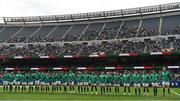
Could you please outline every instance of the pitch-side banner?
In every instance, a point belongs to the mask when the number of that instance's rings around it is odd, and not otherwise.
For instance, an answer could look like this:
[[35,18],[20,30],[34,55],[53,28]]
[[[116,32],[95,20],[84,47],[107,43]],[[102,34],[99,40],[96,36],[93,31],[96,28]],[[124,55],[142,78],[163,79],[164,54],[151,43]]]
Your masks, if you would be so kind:
[[[176,80],[172,81],[171,82],[171,87],[175,87],[180,88],[180,81],[174,81]],[[159,85],[162,86],[162,82],[163,81],[159,82]]]
[[[171,87],[173,87],[180,88],[180,81],[171,81]],[[0,79],[0,85],[3,85],[3,81],[4,80]],[[158,83],[160,87],[161,85],[162,87],[162,81],[161,81]],[[77,82],[76,81],[76,83],[77,83]]]

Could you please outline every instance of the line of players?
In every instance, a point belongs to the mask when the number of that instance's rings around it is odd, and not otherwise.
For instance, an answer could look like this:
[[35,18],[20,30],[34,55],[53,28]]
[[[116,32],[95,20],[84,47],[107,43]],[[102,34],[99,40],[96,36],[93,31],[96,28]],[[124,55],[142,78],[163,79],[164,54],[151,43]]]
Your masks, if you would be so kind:
[[[153,70],[151,73],[144,70],[143,72],[139,71],[130,72],[130,71],[125,70],[124,73],[112,72],[103,72],[103,71],[98,74],[97,72],[77,72],[77,74],[71,71],[69,72],[54,72],[56,73],[48,72],[47,73],[39,72],[30,73],[24,72],[16,72],[18,73],[13,72],[7,73],[9,72],[5,72],[2,79],[4,87],[4,91],[8,91],[12,92],[12,91],[14,87],[15,93],[16,91],[20,91],[22,92],[27,91],[27,87],[29,92],[38,91],[46,91],[46,92],[50,91],[50,87],[51,88],[53,93],[54,92],[62,91],[67,92],[67,87],[69,87],[71,93],[90,94],[94,94],[92,93],[98,94],[98,90],[97,87],[100,86],[100,90],[101,94],[112,94],[112,87],[114,87],[114,94],[119,95],[120,93],[120,87],[124,86],[124,95],[126,95],[126,90],[128,93],[128,95],[131,95],[130,86],[134,86],[135,95],[141,95],[141,89],[140,91],[141,86],[143,87],[144,95],[148,95],[149,93],[149,84],[151,84],[153,88],[154,96],[157,96],[158,88],[158,84],[159,80],[163,80],[163,97],[165,94],[165,88],[169,89],[168,90],[168,94],[170,95],[170,82],[171,78],[170,73],[166,68],[163,68],[163,71],[159,73],[157,71]],[[78,92],[75,92],[75,85],[79,86],[78,87]]]

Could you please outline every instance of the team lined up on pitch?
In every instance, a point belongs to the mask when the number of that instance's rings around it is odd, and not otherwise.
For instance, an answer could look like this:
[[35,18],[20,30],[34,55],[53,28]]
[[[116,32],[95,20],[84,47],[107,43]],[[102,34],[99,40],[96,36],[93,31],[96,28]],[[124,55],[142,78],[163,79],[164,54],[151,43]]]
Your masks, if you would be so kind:
[[[120,73],[118,72],[92,72],[80,71],[76,73],[71,71],[67,72],[39,72],[37,71],[33,73],[19,72],[21,71],[15,72],[5,72],[2,79],[4,87],[3,88],[5,92],[13,92],[11,91],[20,92],[28,92],[26,91],[33,92],[41,91],[46,92],[50,92],[48,91],[57,92],[62,91],[66,93],[68,92],[73,93],[86,94],[99,94],[98,91],[97,87],[100,86],[100,94],[107,94],[111,95],[113,91],[114,93],[112,94],[120,95],[120,87],[124,87],[124,91],[123,95],[126,95],[126,90],[129,96],[131,93],[130,87],[134,85],[134,89],[135,95],[141,95],[141,89],[139,88],[143,87],[143,91],[144,95],[149,95],[149,86],[151,86],[152,84],[154,96],[157,96],[158,88],[158,83],[161,79],[163,81],[162,86],[163,84],[163,95],[165,95],[165,88],[168,88],[168,93],[170,96],[170,81],[171,79],[170,72],[164,68],[162,72],[156,71],[155,70],[146,72],[147,71],[135,71],[131,72],[126,70]],[[76,93],[75,86],[79,87]],[[67,90],[68,86],[69,87],[69,91]],[[114,87],[114,89],[111,88]]]

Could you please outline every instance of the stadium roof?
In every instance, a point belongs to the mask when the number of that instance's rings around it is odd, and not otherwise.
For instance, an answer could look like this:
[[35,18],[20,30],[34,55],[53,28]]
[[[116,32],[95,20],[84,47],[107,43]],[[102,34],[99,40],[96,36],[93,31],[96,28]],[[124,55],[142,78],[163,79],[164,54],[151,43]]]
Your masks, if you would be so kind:
[[150,14],[161,13],[175,11],[179,11],[180,9],[180,2],[175,2],[177,3],[172,3],[159,5],[136,8],[126,9],[116,10],[106,11],[96,12],[84,13],[74,14],[58,15],[42,16],[38,16],[20,17],[4,17],[0,18],[4,23],[13,22],[46,22],[53,22],[70,21],[87,20],[96,19],[113,18],[117,17],[132,16],[141,15]]

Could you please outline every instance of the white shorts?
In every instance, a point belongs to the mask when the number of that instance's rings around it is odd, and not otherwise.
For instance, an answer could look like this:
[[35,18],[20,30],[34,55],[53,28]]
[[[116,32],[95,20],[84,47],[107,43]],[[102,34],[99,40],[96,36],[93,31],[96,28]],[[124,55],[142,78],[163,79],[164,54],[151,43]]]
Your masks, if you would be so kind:
[[27,82],[22,82],[22,85],[27,85]]
[[120,86],[120,84],[114,84],[114,86]]
[[78,82],[78,85],[81,86],[83,85],[83,82]]
[[64,82],[63,85],[67,85],[67,82]]
[[17,81],[16,80],[15,85],[20,85],[20,83],[21,82]]
[[10,85],[13,85],[15,83],[13,82],[9,82]]
[[153,87],[158,87],[159,86],[157,82],[153,83],[151,83]]
[[131,85],[128,83],[124,83],[124,87],[125,86],[129,87]]
[[51,85],[55,85],[53,86],[57,85],[57,82],[52,82]]
[[38,81],[37,79],[35,82],[35,85],[39,85],[40,83],[39,79]]
[[143,87],[148,87],[150,85],[147,83],[143,83]]
[[111,83],[107,83],[106,86],[111,86]]
[[50,83],[44,83],[45,87],[46,86],[50,85]]
[[3,81],[3,85],[8,85],[10,83],[7,81]]
[[28,82],[28,85],[33,85],[33,82]]
[[40,82],[40,85],[45,85],[45,82]]
[[74,81],[70,81],[72,82],[69,82],[69,85],[74,85]]
[[88,82],[84,82],[85,87],[86,86],[90,84]]
[[100,83],[100,86],[105,86],[105,84],[104,83]]
[[57,86],[58,85],[61,85],[61,81],[56,81]]
[[170,84],[170,82],[164,82],[163,80],[162,85],[165,86],[169,86]]
[[139,83],[134,83],[134,87],[141,87],[141,84]]
[[96,86],[96,83],[92,83],[91,85]]

